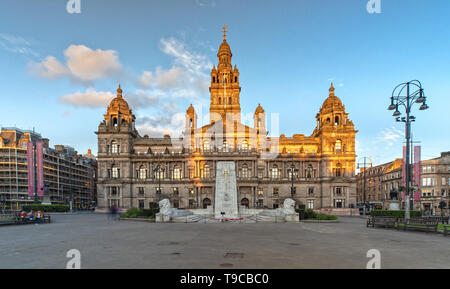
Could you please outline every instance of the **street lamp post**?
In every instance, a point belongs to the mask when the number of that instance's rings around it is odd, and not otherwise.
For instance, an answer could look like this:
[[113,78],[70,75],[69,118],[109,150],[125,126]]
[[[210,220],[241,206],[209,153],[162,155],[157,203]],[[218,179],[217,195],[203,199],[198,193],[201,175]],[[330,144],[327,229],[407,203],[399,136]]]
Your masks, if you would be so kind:
[[[416,120],[415,116],[410,115],[413,104],[417,103],[421,104],[419,110],[425,110],[429,108],[426,102],[426,97],[420,81],[416,80],[400,84],[394,88],[391,98],[391,103],[388,108],[388,110],[396,110],[393,114],[397,122],[405,122],[406,155],[405,176],[405,184],[406,188],[405,199],[405,219],[410,219],[410,183],[411,179],[410,156],[411,123]],[[400,117],[399,106],[403,106],[407,117]],[[406,95],[404,94],[406,89]]]
[[295,167],[294,162],[292,159],[291,168],[290,174],[291,176],[291,198],[294,199],[295,192],[294,183],[294,173]]
[[164,169],[162,169],[160,164],[158,164],[156,168],[153,170],[155,174],[155,172],[157,172],[158,180],[158,188],[157,192],[159,200],[161,197],[161,171],[164,171]]
[[[364,168],[363,175],[363,216],[366,217],[366,179],[366,175],[367,165],[370,163],[371,167],[372,166],[372,162],[370,161],[368,164],[367,160],[369,159],[370,160],[368,157],[362,157],[358,159],[357,169],[358,168]],[[364,160],[361,163],[359,160],[362,160],[360,159]]]

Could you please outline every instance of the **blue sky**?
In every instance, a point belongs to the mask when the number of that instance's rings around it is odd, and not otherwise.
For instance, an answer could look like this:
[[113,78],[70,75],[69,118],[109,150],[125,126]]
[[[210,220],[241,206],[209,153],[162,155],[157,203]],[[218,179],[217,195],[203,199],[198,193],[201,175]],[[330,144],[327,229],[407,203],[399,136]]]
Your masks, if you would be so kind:
[[208,110],[208,78],[212,64],[217,62],[216,53],[222,39],[222,24],[228,24],[228,41],[233,53],[233,62],[240,70],[242,113],[253,113],[259,102],[268,113],[280,113],[280,132],[289,136],[295,133],[311,134],[315,126],[315,116],[327,96],[330,82],[334,82],[336,93],[343,101],[357,129],[357,152],[359,156],[372,156],[375,165],[401,156],[403,126],[391,117],[392,112],[386,110],[393,88],[399,83],[415,79],[421,80],[429,99],[430,110],[424,112],[414,109],[417,120],[413,125],[414,138],[423,144],[423,158],[432,158],[450,149],[450,137],[448,133],[450,98],[450,38],[449,1],[381,0],[382,14],[368,14],[365,0],[311,0],[307,1],[201,0],[155,1],[81,0],[81,14],[69,14],[66,10],[66,0],[0,0],[0,85],[2,92],[0,126],[15,126],[25,129],[35,129],[54,144],[69,144],[84,153],[90,147],[96,152],[96,130],[106,110],[106,104],[120,83],[133,109],[141,135],[171,133],[177,136],[179,125],[183,123],[183,114],[190,103]]

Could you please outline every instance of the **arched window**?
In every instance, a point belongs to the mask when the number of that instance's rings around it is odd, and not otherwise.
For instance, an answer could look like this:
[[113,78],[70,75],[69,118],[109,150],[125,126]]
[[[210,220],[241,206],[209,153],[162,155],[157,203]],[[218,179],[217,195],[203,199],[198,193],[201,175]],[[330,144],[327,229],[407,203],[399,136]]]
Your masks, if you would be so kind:
[[229,99],[228,104],[231,105],[232,103],[232,98],[230,96]]
[[112,152],[114,154],[119,153],[119,146],[117,142],[116,141],[112,141],[111,144],[111,154]]
[[242,166],[241,173],[241,177],[243,178],[247,178],[249,177],[249,173],[248,166],[247,164],[243,164]]
[[337,140],[335,144],[335,152],[341,152],[342,150],[342,142],[341,140]]
[[336,116],[335,119],[335,126],[338,126],[339,124],[339,116]]
[[144,166],[140,166],[138,173],[138,178],[142,180],[142,179],[146,179],[147,177],[147,171],[145,167]]
[[173,171],[173,179],[177,180],[181,179],[181,170],[178,166],[174,166]]
[[216,82],[215,77],[213,77],[213,81],[211,82],[215,83]]
[[249,200],[247,198],[243,198],[241,201],[241,205],[246,207],[249,208]]
[[237,82],[237,76],[235,76],[235,82]]
[[112,123],[115,128],[118,124],[118,121],[116,117],[115,116],[112,120]]
[[221,97],[219,97],[218,100],[218,104],[222,104],[221,99]]
[[207,209],[208,206],[211,206],[211,200],[209,198],[205,198],[204,200],[203,198],[203,209]]
[[271,169],[271,178],[274,179],[278,179],[279,177],[279,170],[277,165],[273,165],[273,167]]

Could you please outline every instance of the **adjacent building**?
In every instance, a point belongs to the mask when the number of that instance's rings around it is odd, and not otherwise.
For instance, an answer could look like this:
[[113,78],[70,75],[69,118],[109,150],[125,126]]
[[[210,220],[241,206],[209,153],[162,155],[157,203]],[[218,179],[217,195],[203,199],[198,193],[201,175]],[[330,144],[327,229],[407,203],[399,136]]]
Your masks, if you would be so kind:
[[[366,181],[366,201],[371,207],[382,206],[384,209],[389,207],[390,192],[393,190],[400,193],[398,195],[402,203],[402,207],[404,207],[403,193],[404,189],[403,180],[402,159],[396,159],[395,161],[364,169],[357,175],[357,200],[360,205],[364,200],[364,174]],[[441,202],[445,202],[446,206],[444,213],[447,213],[450,205],[450,152],[442,152],[440,157],[428,160],[421,161],[421,174],[420,201],[414,201],[414,209],[421,210],[430,214],[442,214],[439,206]]]
[[84,156],[79,155],[71,146],[55,145],[54,149],[49,147],[49,140],[34,131],[23,130],[16,128],[2,128],[0,135],[0,208],[15,210],[19,209],[25,204],[29,204],[34,202],[34,197],[28,195],[28,170],[27,143],[30,142],[34,143],[39,142],[43,142],[43,174],[45,186],[45,191],[44,196],[39,197],[39,202],[58,204],[69,204],[72,199],[74,208],[88,208],[95,200],[97,168],[96,157],[89,153]]
[[209,124],[198,126],[197,113],[192,105],[187,109],[183,137],[173,138],[167,135],[161,138],[141,136],[135,127],[135,116],[124,97],[120,85],[117,91],[117,97],[112,100],[98,128],[98,208],[104,209],[114,205],[126,208],[135,207],[146,208],[164,198],[170,199],[172,207],[187,208],[204,208],[214,205],[216,167],[217,161],[234,161],[237,174],[238,203],[251,208],[278,208],[286,198],[293,198],[299,204],[312,209],[325,209],[341,213],[349,213],[356,205],[355,150],[355,136],[357,132],[340,98],[335,95],[335,88],[331,85],[328,96],[316,116],[316,127],[311,135],[297,134],[291,136],[268,137],[265,111],[261,105],[257,105],[253,117],[253,127],[242,123],[240,102],[241,94],[240,73],[236,65],[232,66],[232,53],[225,35],[218,51],[218,65],[211,69]]

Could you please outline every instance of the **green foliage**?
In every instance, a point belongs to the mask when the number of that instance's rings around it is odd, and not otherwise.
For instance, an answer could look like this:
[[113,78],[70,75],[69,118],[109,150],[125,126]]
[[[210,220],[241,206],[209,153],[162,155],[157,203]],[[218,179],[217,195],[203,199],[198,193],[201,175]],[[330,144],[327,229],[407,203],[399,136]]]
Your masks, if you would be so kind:
[[302,220],[302,219],[309,220],[337,220],[338,218],[337,216],[314,212],[312,209],[306,209],[306,211],[303,207],[303,209],[297,209],[296,212],[299,213],[299,219]]
[[159,211],[159,205],[156,209],[152,204],[150,209],[146,209],[132,208],[128,209],[125,213],[121,214],[121,217],[126,218],[147,218],[152,219],[150,218],[155,218],[156,213],[160,212]]
[[303,209],[297,209],[295,210],[299,215],[299,219],[301,220],[305,218],[305,210]]
[[[375,216],[382,217],[389,217],[404,218],[405,214],[405,211],[403,210],[372,210],[371,213],[372,216],[377,217]],[[420,217],[422,216],[422,212],[420,211],[410,211],[410,216],[413,217]]]
[[304,218],[307,219],[314,219],[316,214],[312,209],[307,209],[305,210],[305,214]]
[[312,219],[321,220],[338,220],[338,217],[333,215],[331,215],[320,213],[316,213],[314,218]]
[[69,212],[70,208],[70,206],[69,205],[57,204],[48,205],[38,204],[33,204],[29,205],[24,205],[22,208],[22,210],[26,212],[30,212],[31,210],[35,211],[50,212]]

